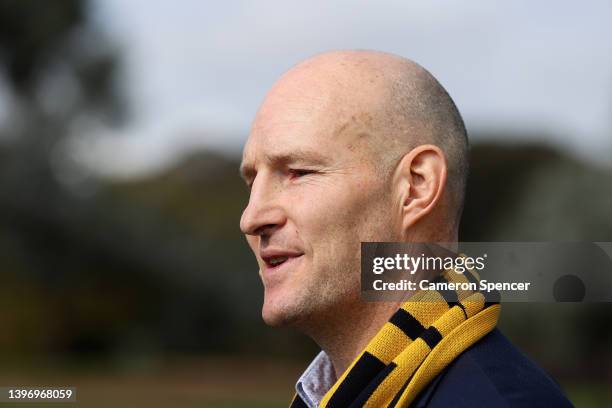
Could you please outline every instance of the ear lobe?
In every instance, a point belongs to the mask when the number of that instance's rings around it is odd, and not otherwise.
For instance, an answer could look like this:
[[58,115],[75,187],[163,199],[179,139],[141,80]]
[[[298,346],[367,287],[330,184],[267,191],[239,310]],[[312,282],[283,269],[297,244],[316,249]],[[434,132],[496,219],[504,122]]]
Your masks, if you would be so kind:
[[447,164],[445,156],[441,149],[433,145],[422,145],[417,147],[404,156],[400,163],[399,173],[402,198],[402,224],[404,231],[431,212],[439,203],[445,188],[447,173]]

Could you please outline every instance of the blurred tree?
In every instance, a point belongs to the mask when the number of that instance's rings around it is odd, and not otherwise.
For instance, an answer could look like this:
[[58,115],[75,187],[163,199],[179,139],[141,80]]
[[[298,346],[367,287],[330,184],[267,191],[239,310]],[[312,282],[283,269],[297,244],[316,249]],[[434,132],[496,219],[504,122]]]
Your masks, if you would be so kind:
[[2,352],[13,354],[16,349],[23,349],[24,354],[67,347],[74,341],[70,338],[76,312],[81,310],[77,295],[70,292],[71,285],[79,285],[65,276],[82,254],[78,250],[84,243],[75,231],[89,224],[83,214],[89,211],[89,205],[74,195],[62,181],[61,174],[71,162],[63,147],[72,127],[79,119],[96,117],[117,118],[118,105],[112,86],[115,58],[102,36],[86,22],[86,4],[76,0],[46,3],[27,1],[0,1],[0,80],[3,84],[6,113],[0,136],[0,239],[5,250],[0,271],[3,281],[1,292],[3,320],[14,324],[6,328]]
[[118,184],[95,178],[88,169],[78,164],[70,152],[71,141],[89,136],[89,132],[101,123],[107,126],[118,125],[125,119],[127,110],[116,84],[117,56],[113,47],[88,19],[88,4],[78,0],[44,3],[28,0],[0,2],[0,79],[9,111],[0,127],[0,280],[0,318],[4,333],[0,341],[0,355],[38,359],[43,355],[109,355],[136,358],[164,351],[231,351],[256,348],[257,335],[249,337],[256,343],[245,343],[239,333],[264,335],[257,308],[261,297],[256,270],[238,230],[237,218],[246,195],[236,172],[236,162],[217,155],[200,155],[160,177]]

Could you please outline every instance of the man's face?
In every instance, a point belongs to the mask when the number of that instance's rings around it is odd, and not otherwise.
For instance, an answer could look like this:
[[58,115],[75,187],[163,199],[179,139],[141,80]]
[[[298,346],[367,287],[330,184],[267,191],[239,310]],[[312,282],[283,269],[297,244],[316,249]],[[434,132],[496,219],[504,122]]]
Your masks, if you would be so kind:
[[244,149],[241,171],[251,189],[249,203],[242,215],[240,226],[256,256],[264,289],[263,319],[270,325],[300,325],[339,311],[359,301],[360,241],[392,240],[393,223],[387,183],[375,173],[368,143],[372,136],[367,134],[368,115],[351,115],[329,99],[306,96],[307,92],[289,95],[281,92],[268,97],[255,119],[249,139]]

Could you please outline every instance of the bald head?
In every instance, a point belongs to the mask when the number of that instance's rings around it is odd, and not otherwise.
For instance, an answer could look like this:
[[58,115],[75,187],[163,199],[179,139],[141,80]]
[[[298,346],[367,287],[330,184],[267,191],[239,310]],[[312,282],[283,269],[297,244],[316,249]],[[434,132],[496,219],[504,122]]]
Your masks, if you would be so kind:
[[[428,72],[415,63],[390,54],[366,51],[343,51],[318,55],[293,67],[270,90],[256,116],[243,153],[241,172],[250,189],[249,201],[241,217],[240,227],[257,258],[265,293],[262,315],[267,323],[274,325],[293,325],[324,342],[332,327],[335,333],[347,321],[359,321],[367,309],[372,312],[372,307],[360,302],[360,242],[456,242],[465,181],[467,140],[462,120],[448,94]],[[354,320],[345,317],[357,313]]]
[[350,137],[349,148],[363,147],[364,159],[370,160],[382,177],[390,176],[393,169],[405,154],[419,145],[432,144],[439,147],[444,153],[447,164],[447,179],[443,198],[448,218],[449,227],[457,230],[463,205],[468,167],[468,142],[465,126],[455,104],[440,83],[426,70],[415,62],[389,53],[357,50],[329,52],[315,56],[294,66],[272,88],[260,110],[254,126],[259,124],[261,119],[278,113],[279,107],[290,103],[303,102],[302,111],[322,124],[328,138]]

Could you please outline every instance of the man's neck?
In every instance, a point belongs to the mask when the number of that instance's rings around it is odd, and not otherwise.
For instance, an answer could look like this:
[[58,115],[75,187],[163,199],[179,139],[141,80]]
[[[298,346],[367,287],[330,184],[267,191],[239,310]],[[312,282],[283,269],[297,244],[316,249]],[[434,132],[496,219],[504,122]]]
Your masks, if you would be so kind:
[[317,330],[308,330],[307,333],[328,355],[334,367],[336,378],[339,378],[350,365],[400,306],[401,302],[374,302],[368,303],[360,302],[358,306],[341,312],[336,311],[333,316],[327,317],[325,326]]
[[[329,357],[334,367],[336,378],[339,378],[350,365],[359,355],[371,340],[398,309],[412,294],[407,294],[405,298],[401,300],[386,302],[363,302],[358,294],[343,306],[334,307],[327,315],[317,317],[318,323],[312,322],[302,327],[302,331],[314,340]],[[447,248],[433,244],[418,248],[423,252],[431,256],[456,256],[455,247]],[[429,279],[442,271],[423,271],[419,270],[412,277],[418,281],[422,279]],[[448,240],[444,242],[456,242]]]

